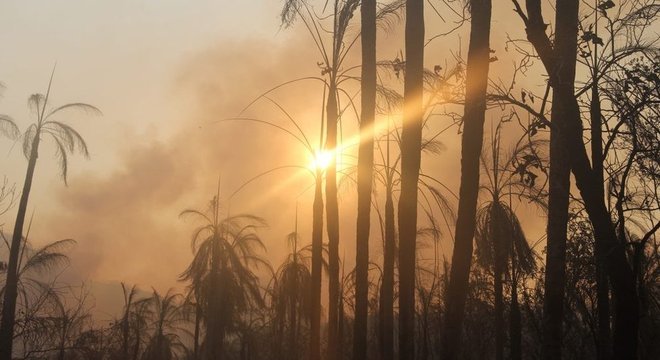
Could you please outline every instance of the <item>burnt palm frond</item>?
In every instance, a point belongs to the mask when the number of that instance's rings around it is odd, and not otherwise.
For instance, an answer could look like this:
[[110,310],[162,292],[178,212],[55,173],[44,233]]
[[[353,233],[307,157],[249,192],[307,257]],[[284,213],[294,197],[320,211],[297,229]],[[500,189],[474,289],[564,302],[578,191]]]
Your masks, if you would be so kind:
[[376,19],[377,25],[386,31],[388,31],[403,20],[405,16],[405,8],[406,0],[395,0],[381,6],[377,11],[376,15]]
[[20,131],[13,119],[9,115],[0,114],[0,134],[12,140],[17,140],[20,136]]

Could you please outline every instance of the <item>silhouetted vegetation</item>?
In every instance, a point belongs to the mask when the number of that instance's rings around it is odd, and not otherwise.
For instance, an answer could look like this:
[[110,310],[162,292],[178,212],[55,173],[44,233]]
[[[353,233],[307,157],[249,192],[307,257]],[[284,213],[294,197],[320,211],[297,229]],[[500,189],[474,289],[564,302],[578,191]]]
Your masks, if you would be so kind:
[[[65,186],[71,153],[89,154],[86,141],[64,118],[74,110],[86,115],[101,114],[95,106],[82,103],[51,106],[52,74],[46,92],[28,97],[32,122],[0,114],[1,141],[18,143],[27,161],[24,185],[19,189],[5,179],[0,188],[0,291],[2,306],[0,329],[0,360],[25,359],[171,360],[364,359],[660,359],[660,164],[660,52],[657,28],[660,6],[652,0],[555,0],[551,7],[539,0],[496,2],[491,1],[353,0],[284,0],[280,17],[282,28],[303,28],[317,52],[319,74],[307,74],[263,92],[234,117],[215,123],[221,129],[228,121],[254,125],[295,138],[313,160],[312,166],[275,164],[271,170],[254,169],[255,175],[227,197],[218,189],[206,205],[181,211],[180,220],[194,226],[190,237],[191,261],[167,291],[120,283],[122,297],[113,300],[123,308],[107,323],[94,318],[89,286],[64,282],[61,276],[76,240],[66,239],[35,246],[29,236],[32,224],[28,204],[44,139],[51,142]],[[228,203],[237,192],[281,168],[311,174],[312,203],[290,196],[296,208],[293,231],[266,242],[261,233],[268,221],[255,214],[231,214]],[[316,117],[309,120],[319,131],[318,142],[309,139],[302,124],[277,97],[307,79],[318,85]],[[457,49],[443,66],[431,63],[427,52],[442,38],[456,31],[470,31],[466,54]],[[513,5],[511,15],[525,39],[503,37],[493,14]],[[460,137],[460,169],[447,169],[444,138],[450,128]],[[379,50],[381,34],[395,38],[400,29],[403,49],[393,61]],[[495,73],[499,60],[495,49],[504,47],[515,68],[511,73]],[[271,246],[288,249],[283,260],[267,256]],[[17,205],[12,233],[2,226]],[[355,223],[355,238],[341,236],[343,227]],[[429,33],[437,22],[450,27],[449,32]],[[310,208],[311,219],[298,215],[298,208]],[[310,224],[311,234],[299,232],[300,223]],[[248,137],[232,146],[252,146]],[[547,225],[544,232],[534,228],[538,220]],[[344,215],[351,206],[358,219]]]

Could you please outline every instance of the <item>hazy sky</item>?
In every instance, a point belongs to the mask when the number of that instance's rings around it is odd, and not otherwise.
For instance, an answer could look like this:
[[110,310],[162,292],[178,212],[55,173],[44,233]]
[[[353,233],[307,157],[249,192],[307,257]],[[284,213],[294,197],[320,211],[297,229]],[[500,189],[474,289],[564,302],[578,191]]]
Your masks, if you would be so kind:
[[[51,146],[42,149],[29,210],[35,212],[31,238],[39,244],[70,237],[79,242],[71,254],[71,269],[64,277],[79,280],[89,279],[103,283],[122,281],[163,289],[177,285],[176,280],[190,258],[189,235],[195,224],[178,219],[179,212],[187,208],[203,208],[214,194],[219,175],[222,179],[221,196],[227,201],[230,193],[256,174],[280,165],[306,165],[310,159],[302,153],[302,148],[283,135],[255,126],[213,123],[236,114],[259,93],[288,79],[319,74],[312,42],[299,28],[280,29],[278,17],[281,1],[269,0],[226,1],[122,0],[61,0],[56,1],[10,0],[0,2],[0,81],[5,87],[0,96],[0,113],[11,115],[23,130],[31,119],[25,103],[31,93],[44,92],[53,66],[57,63],[53,86],[52,103],[87,102],[102,109],[103,117],[72,116],[71,122],[89,143],[91,161],[75,156],[71,158],[69,188],[60,181]],[[232,199],[232,212],[248,211],[265,218],[272,226],[263,232],[274,267],[286,252],[285,234],[293,229],[295,203],[299,202],[301,219],[309,219],[311,178],[300,171],[284,171],[251,184]],[[302,84],[273,95],[301,122],[309,137],[317,138],[321,88],[314,84]],[[458,189],[459,135],[453,130],[443,137],[445,152],[427,167],[456,191]],[[0,168],[12,183],[22,184],[26,164],[19,147],[6,140],[0,140]],[[466,34],[458,33],[429,47],[426,63],[452,66],[454,54],[466,51]],[[353,206],[342,207],[342,251],[352,263],[355,220]],[[497,10],[494,17],[494,38],[502,39],[505,33],[520,26],[507,6]],[[403,47],[399,30],[380,37],[379,57],[393,59]],[[271,107],[263,106],[254,110],[256,115],[277,122],[286,120]],[[430,12],[429,38],[438,29],[454,27]],[[5,232],[11,231],[15,214],[9,212],[0,221]],[[309,241],[309,221],[300,221],[303,238]],[[511,61],[493,63],[493,69],[511,69]],[[493,47],[503,59],[504,44],[496,41]],[[342,200],[349,203],[354,190],[342,191]],[[374,259],[380,259],[380,245],[372,245]],[[356,125],[345,124],[348,132]]]

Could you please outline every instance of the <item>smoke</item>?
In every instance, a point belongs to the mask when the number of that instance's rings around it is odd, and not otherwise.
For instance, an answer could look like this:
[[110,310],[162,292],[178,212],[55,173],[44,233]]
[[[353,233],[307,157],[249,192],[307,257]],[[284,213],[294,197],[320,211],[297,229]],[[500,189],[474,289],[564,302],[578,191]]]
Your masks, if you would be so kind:
[[[316,63],[305,47],[296,46],[299,37],[293,34],[287,43],[259,40],[223,43],[187,59],[182,63],[180,73],[173,77],[173,96],[178,102],[171,105],[175,118],[163,119],[163,126],[173,126],[172,135],[164,140],[155,140],[139,136],[130,136],[121,147],[118,165],[107,177],[84,172],[69,180],[71,185],[52,194],[56,210],[40,216],[34,238],[48,239],[73,238],[79,243],[71,254],[71,271],[66,272],[69,279],[92,279],[103,282],[121,281],[164,289],[174,286],[181,287],[176,280],[191,258],[190,235],[196,224],[178,217],[180,212],[189,208],[204,210],[220,186],[220,196],[227,212],[229,196],[244,183],[258,174],[278,166],[290,164],[306,165],[307,159],[302,148],[288,137],[270,127],[253,123],[220,120],[236,116],[248,103],[262,92],[301,73],[301,63]],[[301,201],[301,217],[306,215],[302,208],[306,201],[305,194],[299,200],[295,198],[312,180],[297,169],[272,173],[250,183],[232,197],[231,213],[247,212],[264,217],[273,227],[265,230],[264,235],[269,251],[268,258],[273,262],[282,257],[286,250],[285,234],[293,230],[295,202]],[[309,105],[318,99],[304,96],[312,91],[322,93],[320,84],[303,84],[288,88],[282,101],[291,113],[309,116]],[[283,124],[286,119],[271,105],[257,105],[243,115]],[[278,192],[267,191],[279,183],[287,185]],[[305,120],[309,133],[318,124]],[[272,94],[272,98],[282,98],[281,92]],[[299,59],[298,63],[291,62],[291,58]],[[316,131],[308,136],[318,136]]]

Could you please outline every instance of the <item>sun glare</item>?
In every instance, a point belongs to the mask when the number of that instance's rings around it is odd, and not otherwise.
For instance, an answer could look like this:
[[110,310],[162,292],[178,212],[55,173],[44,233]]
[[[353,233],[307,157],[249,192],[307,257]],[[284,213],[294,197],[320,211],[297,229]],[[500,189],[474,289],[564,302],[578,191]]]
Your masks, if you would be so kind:
[[314,158],[311,163],[310,166],[312,169],[316,169],[325,170],[330,164],[332,160],[334,155],[333,152],[327,151],[317,151]]

